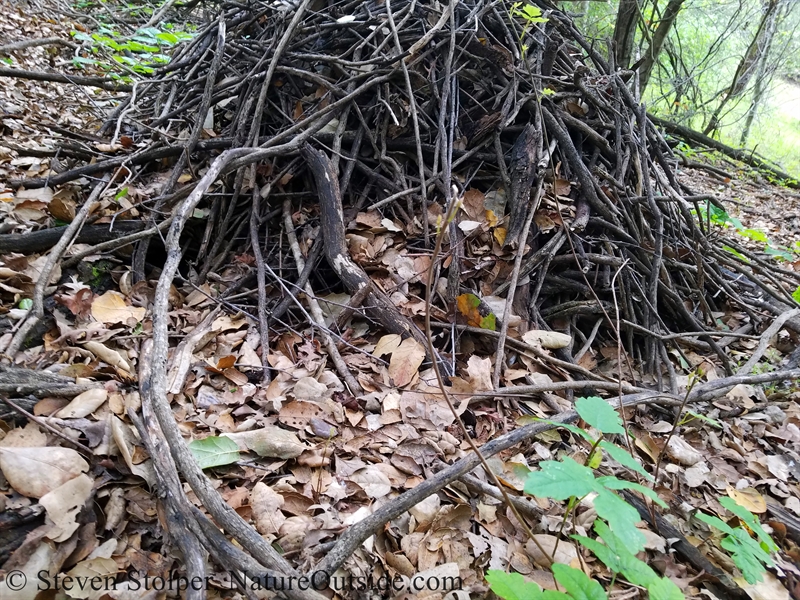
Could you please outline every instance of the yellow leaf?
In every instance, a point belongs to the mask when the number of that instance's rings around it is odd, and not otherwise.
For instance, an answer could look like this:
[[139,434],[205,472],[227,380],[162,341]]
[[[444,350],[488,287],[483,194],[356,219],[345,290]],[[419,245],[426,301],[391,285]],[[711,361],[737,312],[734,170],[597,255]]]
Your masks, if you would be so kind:
[[92,315],[97,321],[105,323],[126,323],[130,318],[134,318],[137,322],[142,320],[146,314],[146,309],[142,307],[134,307],[127,305],[123,296],[117,292],[109,291],[93,300],[91,309]]
[[745,508],[755,514],[762,514],[766,512],[767,508],[767,503],[763,496],[754,488],[744,488],[738,490],[728,486],[726,491],[729,497],[735,501],[739,505]]

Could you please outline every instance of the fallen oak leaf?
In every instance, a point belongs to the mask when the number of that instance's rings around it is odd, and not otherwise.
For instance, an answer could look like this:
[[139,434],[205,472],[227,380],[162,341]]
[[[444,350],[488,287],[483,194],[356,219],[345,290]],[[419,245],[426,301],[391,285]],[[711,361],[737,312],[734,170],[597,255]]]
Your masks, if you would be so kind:
[[252,451],[262,457],[285,459],[295,458],[308,448],[294,433],[273,425],[269,425],[262,428],[250,431],[231,433],[225,433],[221,436],[236,444],[237,450],[246,451]]
[[146,309],[142,307],[134,307],[127,304],[124,298],[120,293],[113,291],[109,291],[104,294],[95,298],[92,304],[91,312],[93,317],[99,322],[108,323],[125,323],[132,318],[138,322],[142,320],[146,313]]
[[411,383],[419,368],[425,356],[425,350],[422,345],[412,338],[406,338],[392,353],[388,369],[389,374],[397,387],[403,387]]
[[48,521],[53,523],[53,529],[47,532],[47,537],[56,542],[63,542],[70,538],[80,525],[76,519],[91,495],[94,484],[94,480],[83,473],[41,497],[39,502],[46,510]]
[[150,459],[138,462],[134,458],[137,447],[135,443],[136,438],[131,428],[114,415],[110,416],[111,422],[111,430],[112,436],[127,466],[133,474],[143,478],[151,486],[156,486],[156,480],[154,468]]
[[66,406],[57,412],[55,416],[62,419],[79,419],[88,416],[105,403],[108,397],[108,391],[102,388],[88,390],[78,395]]
[[279,510],[284,506],[285,501],[284,497],[262,482],[257,482],[250,495],[250,504],[256,528],[259,533],[263,535],[277,534],[283,524],[286,520],[286,516]]
[[76,451],[69,448],[57,447],[0,447],[0,469],[11,487],[21,495],[34,498],[40,498],[89,469],[89,465]]

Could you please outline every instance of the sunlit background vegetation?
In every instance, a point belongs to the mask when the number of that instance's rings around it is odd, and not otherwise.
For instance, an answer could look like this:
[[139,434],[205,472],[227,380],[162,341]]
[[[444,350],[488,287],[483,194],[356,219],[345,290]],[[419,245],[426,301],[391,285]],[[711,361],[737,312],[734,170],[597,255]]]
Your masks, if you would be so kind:
[[[641,17],[637,23],[633,62],[646,53],[653,35],[670,5],[680,6],[643,95],[653,113],[703,132],[718,112],[718,123],[708,134],[728,145],[751,149],[774,161],[790,173],[800,176],[800,1],[786,0],[642,0]],[[620,0],[607,1],[559,2],[561,8],[577,16],[580,27],[606,54],[614,34]]]

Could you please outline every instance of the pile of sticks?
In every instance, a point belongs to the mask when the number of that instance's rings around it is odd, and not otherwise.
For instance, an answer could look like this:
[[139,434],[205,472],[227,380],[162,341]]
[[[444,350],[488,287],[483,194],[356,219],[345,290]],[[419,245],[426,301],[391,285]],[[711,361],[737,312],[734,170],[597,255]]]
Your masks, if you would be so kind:
[[[725,350],[708,331],[717,330],[714,314],[734,306],[747,312],[753,325],[790,308],[799,277],[734,242],[710,235],[707,217],[716,198],[696,195],[676,178],[677,159],[636,98],[635,73],[616,70],[583,38],[566,16],[539,3],[545,23],[519,9],[476,0],[439,6],[422,2],[347,3],[316,11],[309,0],[294,6],[264,3],[223,4],[220,14],[150,80],[137,83],[103,128],[113,148],[132,138],[135,149],[49,177],[50,186],[124,167],[143,174],[171,163],[169,175],[147,207],[156,225],[184,198],[209,209],[206,230],[195,257],[201,281],[224,264],[254,225],[254,235],[276,204],[269,194],[279,178],[309,169],[318,186],[301,177],[289,189],[297,200],[328,197],[335,205],[345,198],[360,209],[376,208],[400,222],[421,221],[420,245],[430,248],[435,226],[430,217],[432,205],[450,205],[466,187],[505,192],[505,250],[529,246],[518,280],[532,282],[515,291],[515,310],[539,328],[557,327],[586,341],[601,318],[600,339],[616,339],[609,313],[618,313],[623,341],[632,358],[657,374],[666,366],[670,335],[692,333],[695,347],[715,352],[728,371],[733,370]],[[335,211],[322,202],[324,248],[329,259],[346,254]],[[390,331],[420,333],[372,289],[368,304],[383,311],[380,320]],[[535,218],[524,241],[519,238],[526,220],[547,205],[558,226],[541,231]],[[362,272],[337,268],[352,293],[369,283]],[[260,287],[266,279],[262,249],[277,242],[264,238],[248,239],[258,256]],[[138,278],[145,278],[146,234],[142,235],[133,263]],[[450,249],[457,267],[465,249],[455,228]],[[204,176],[185,186],[178,182],[206,169]],[[263,316],[278,302],[261,297]],[[26,180],[25,187],[44,185],[46,180]],[[470,281],[449,287],[452,297]],[[503,295],[508,284],[493,291]]]

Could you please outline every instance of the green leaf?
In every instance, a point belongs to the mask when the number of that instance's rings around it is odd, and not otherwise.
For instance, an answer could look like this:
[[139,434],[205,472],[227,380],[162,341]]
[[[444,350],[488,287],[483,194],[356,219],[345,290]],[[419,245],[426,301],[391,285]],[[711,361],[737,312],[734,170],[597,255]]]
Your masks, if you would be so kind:
[[497,570],[489,570],[485,577],[491,589],[496,595],[505,600],[538,600],[542,599],[542,589],[535,583],[526,581],[520,573],[508,573]]
[[596,440],[587,432],[583,429],[577,426],[570,424],[553,421],[543,421],[554,426],[565,429],[578,436],[583,438],[593,444]]
[[[710,425],[717,428],[722,429],[722,424],[717,420],[689,409],[687,409],[686,413],[693,418],[704,421]],[[689,419],[686,419],[685,422],[689,422]]]
[[722,249],[732,254],[743,261],[748,263],[750,262],[748,258],[736,250],[729,246],[723,244]]
[[798,288],[792,293],[792,297],[799,305],[800,303],[800,286],[798,286]]
[[[754,584],[760,581],[765,570],[764,565],[772,566],[773,562],[770,556],[750,535],[746,530],[741,527],[733,528],[718,518],[713,516],[698,512],[695,516],[700,520],[727,534],[720,542],[721,546],[730,553],[735,564],[742,572],[748,583]],[[746,518],[745,511],[734,502],[728,502],[729,498],[721,498],[720,503],[724,501],[724,506],[736,514],[742,513]],[[764,532],[770,543],[765,545],[771,548],[774,544],[768,535]],[[751,515],[753,523],[756,519]],[[760,523],[756,527],[761,528]]]
[[130,41],[126,44],[125,44],[123,49],[127,49],[132,52],[159,52],[160,48],[149,44],[145,44],[138,41]]
[[87,42],[94,42],[93,38],[89,35],[83,32],[77,31],[72,31],[71,34],[77,40]]
[[616,410],[607,402],[601,398],[594,396],[595,397],[580,398],[576,401],[575,406],[576,410],[582,419],[590,425],[605,434],[624,434],[625,432],[622,426],[622,421]]
[[739,568],[748,583],[753,584],[760,582],[766,569],[764,565],[773,566],[772,560],[750,536],[743,528],[736,528],[733,535],[727,536],[721,540],[720,545],[730,553],[735,565]]
[[642,475],[646,478],[652,481],[653,480],[653,476],[647,472],[641,464],[629,453],[624,449],[606,440],[602,440],[599,445],[604,450],[616,461],[626,467]]
[[605,488],[598,486],[598,494],[593,503],[598,516],[606,520],[614,534],[624,543],[631,553],[635,553],[644,549],[645,537],[634,525],[640,520],[639,512],[616,494]]
[[754,531],[762,543],[766,545],[769,551],[773,552],[777,552],[779,548],[768,533],[764,530],[756,516],[744,507],[735,502],[732,498],[726,496],[720,498],[720,504],[725,508],[732,512],[744,522],[750,529]]
[[612,532],[604,521],[597,519],[594,524],[594,528],[605,544],[617,559],[619,566],[619,570],[628,581],[636,585],[647,587],[657,580],[658,576],[653,569],[635,556],[627,547],[624,541]]
[[179,39],[175,34],[171,33],[159,33],[154,36],[158,39],[170,45],[174,45],[174,44],[178,43]]
[[726,534],[733,535],[734,531],[729,525],[718,518],[714,516],[698,511],[695,515],[696,518],[712,526]]
[[608,596],[598,582],[589,578],[583,571],[558,563],[554,563],[551,568],[554,575],[559,584],[563,586],[572,598],[576,600],[607,600]]
[[29,310],[33,305],[33,300],[28,298],[24,298],[19,301],[18,306],[20,309],[25,310]]
[[529,474],[524,487],[525,492],[542,498],[546,497],[558,500],[564,500],[573,496],[582,497],[598,488],[592,470],[578,463],[571,458],[567,457],[562,461],[545,461],[540,464],[541,470]]
[[765,253],[779,259],[788,261],[792,261],[794,258],[792,253],[780,247],[775,247],[768,245],[764,249]]
[[194,457],[201,469],[219,466],[227,465],[238,461],[240,457],[237,444],[228,437],[208,436],[206,438],[192,441],[188,446]]
[[[608,569],[615,573],[620,573],[622,569],[622,562],[619,556],[608,547],[598,541],[584,536],[576,535],[572,535],[571,538],[579,542],[585,547],[592,551],[603,563]],[[597,522],[603,522],[599,520]]]
[[544,590],[542,596],[542,600],[573,600],[571,596],[563,592],[552,590]]
[[768,239],[766,235],[763,231],[755,229],[741,229],[737,232],[741,235],[752,240],[759,242],[768,243]]
[[667,578],[663,577],[652,583],[648,588],[650,600],[685,600],[685,596],[674,582]]
[[609,489],[616,490],[629,489],[640,492],[664,508],[667,508],[667,504],[662,500],[658,496],[652,489],[633,482],[624,481],[612,476],[607,476],[605,477],[598,478],[598,482],[605,487]]

